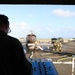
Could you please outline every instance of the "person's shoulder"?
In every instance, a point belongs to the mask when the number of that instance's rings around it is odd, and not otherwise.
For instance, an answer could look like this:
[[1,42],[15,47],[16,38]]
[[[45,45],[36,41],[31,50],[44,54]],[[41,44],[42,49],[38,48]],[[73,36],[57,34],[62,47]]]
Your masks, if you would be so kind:
[[8,35],[9,39],[15,43],[22,43],[19,41],[20,40],[16,38]]

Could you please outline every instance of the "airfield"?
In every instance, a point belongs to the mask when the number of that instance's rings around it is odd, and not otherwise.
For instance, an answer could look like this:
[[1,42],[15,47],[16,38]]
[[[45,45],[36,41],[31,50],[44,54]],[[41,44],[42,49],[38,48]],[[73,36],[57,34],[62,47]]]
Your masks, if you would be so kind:
[[[50,49],[44,48],[46,49],[42,51],[40,50],[36,50],[36,52],[34,52],[34,54],[32,58],[32,59],[36,59],[41,58],[39,59],[46,58],[51,59],[53,62],[55,66],[55,67],[57,70],[59,74],[59,75],[75,75],[75,67],[74,68],[75,64],[75,56],[74,57],[74,66],[72,66],[71,61],[72,63],[73,55],[75,55],[75,46],[75,42],[73,41],[69,41],[67,42],[66,42],[62,44],[63,46],[63,52],[58,52],[54,51],[53,53],[52,49]],[[26,54],[27,59],[29,55],[30,55],[28,51]],[[60,63],[61,62],[70,62],[68,63],[64,63],[66,64]],[[59,62],[58,64],[57,64],[54,62]],[[46,46],[45,45],[45,47],[46,47]],[[74,74],[73,74],[73,73],[74,73]]]

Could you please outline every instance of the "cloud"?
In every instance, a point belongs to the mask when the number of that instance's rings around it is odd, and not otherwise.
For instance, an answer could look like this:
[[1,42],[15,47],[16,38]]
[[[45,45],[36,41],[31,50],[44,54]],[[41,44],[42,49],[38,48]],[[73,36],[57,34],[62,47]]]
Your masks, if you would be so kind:
[[[53,25],[44,26],[40,25],[35,25],[37,26],[27,24],[26,22],[21,22],[17,23],[15,22],[10,24],[11,31],[12,32],[8,34],[10,35],[17,38],[26,37],[26,35],[30,33],[30,30],[32,30],[34,34],[38,37],[53,37],[57,36],[55,37],[59,36],[63,36],[61,35],[65,36],[63,35],[68,36],[70,33],[70,35],[75,35],[73,33],[75,32],[75,27],[71,26],[66,26],[66,25],[60,28],[61,27],[58,27],[54,28]],[[72,34],[71,34],[71,33],[72,33]]]
[[58,9],[54,9],[56,10],[51,11],[58,16],[62,16],[67,17],[75,16],[75,12],[68,10]]
[[[48,33],[51,37],[53,35],[56,36],[63,36],[65,33],[65,36],[73,35],[74,37],[74,34],[73,34],[75,31],[75,27],[73,26],[68,26],[70,25],[66,26],[67,25],[60,27],[53,28],[55,27],[50,26],[49,28],[49,26],[44,29],[46,32],[46,36]],[[44,31],[43,33],[45,33]]]
[[29,25],[27,23],[23,22],[17,22],[19,23],[16,22],[12,22],[14,23],[10,23],[11,34],[10,32],[9,35],[13,36],[18,38],[19,37],[26,35],[26,33],[28,29]]
[[13,22],[15,23],[11,23],[11,25],[10,25],[12,29],[15,28],[24,29],[28,27],[28,24],[24,22],[17,22],[19,23]]
[[40,27],[39,29],[38,25],[35,26],[27,24],[26,22],[14,22],[10,24],[11,33],[8,34],[17,38],[23,37],[27,37],[25,36],[30,33],[30,30],[32,30],[34,34],[38,35],[36,34],[42,34],[40,32],[44,31],[42,30],[44,29]]

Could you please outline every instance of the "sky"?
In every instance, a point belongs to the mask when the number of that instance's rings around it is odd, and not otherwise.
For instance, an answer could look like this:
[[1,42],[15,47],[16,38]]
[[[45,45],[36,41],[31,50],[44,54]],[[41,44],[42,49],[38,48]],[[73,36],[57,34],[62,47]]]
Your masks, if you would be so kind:
[[27,34],[31,33],[31,30],[37,37],[38,38],[51,38],[56,37],[56,38],[60,37],[65,38],[75,38],[75,5],[42,5],[38,4],[40,5],[33,4],[35,5],[19,4],[21,5],[17,4],[0,4],[0,14],[4,14],[4,15],[8,16],[10,24],[11,33],[7,34],[9,35],[17,38],[21,38],[23,37],[24,39],[27,35]]

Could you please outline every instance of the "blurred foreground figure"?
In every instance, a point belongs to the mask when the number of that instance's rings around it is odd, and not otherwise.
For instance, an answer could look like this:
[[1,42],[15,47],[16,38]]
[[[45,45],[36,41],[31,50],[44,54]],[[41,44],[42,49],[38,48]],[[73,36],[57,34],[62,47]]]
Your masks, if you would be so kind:
[[34,56],[34,52],[37,56],[37,51],[39,50],[43,51],[43,48],[40,46],[36,46],[35,49],[29,49],[29,52],[30,54],[28,58],[32,58]]
[[31,33],[26,36],[26,48],[29,54],[30,54],[28,58],[32,58],[34,56],[34,52],[35,54],[37,49],[43,50],[44,49],[40,46],[38,46],[37,38],[35,34],[32,33],[32,30]]
[[8,17],[2,14],[0,14],[0,75],[26,75],[24,74],[29,75],[33,74],[32,73],[32,65],[31,64],[27,59],[23,49],[22,45],[19,40],[15,38],[8,35],[7,34],[11,31],[9,25]]
[[26,44],[26,45],[28,53],[30,54],[28,58],[32,58],[34,56],[34,52],[36,55],[38,50],[44,51],[43,50],[43,48],[42,47],[37,45],[37,42],[34,43],[28,44]]

